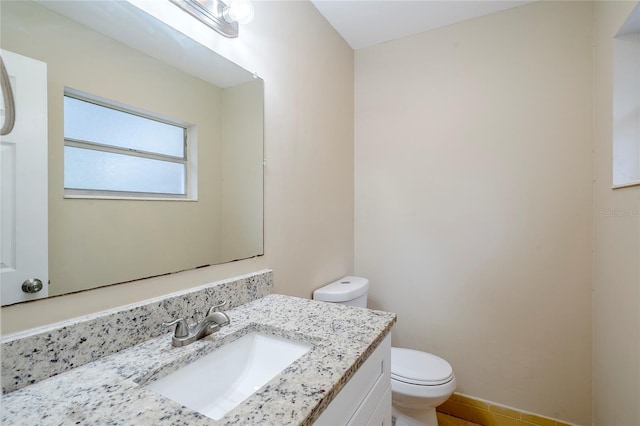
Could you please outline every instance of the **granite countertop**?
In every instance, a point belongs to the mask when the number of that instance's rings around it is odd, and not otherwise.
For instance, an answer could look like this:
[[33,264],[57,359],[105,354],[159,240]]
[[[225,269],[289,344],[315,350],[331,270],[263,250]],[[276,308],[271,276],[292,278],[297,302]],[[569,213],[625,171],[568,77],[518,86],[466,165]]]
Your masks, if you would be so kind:
[[[220,331],[190,345],[179,348],[171,346],[171,332],[2,396],[2,424],[77,425],[182,425],[305,425],[312,424],[349,379],[389,332],[396,319],[395,314],[280,295],[268,296],[227,311],[232,323]],[[224,417],[216,421],[145,388],[145,384],[211,352],[222,345],[235,340],[253,330],[312,344],[311,349]]]

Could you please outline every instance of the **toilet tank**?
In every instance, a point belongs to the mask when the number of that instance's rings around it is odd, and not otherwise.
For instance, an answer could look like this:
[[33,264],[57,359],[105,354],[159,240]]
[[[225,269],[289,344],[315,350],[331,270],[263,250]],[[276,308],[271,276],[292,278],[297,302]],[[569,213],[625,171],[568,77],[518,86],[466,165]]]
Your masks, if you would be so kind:
[[367,307],[367,299],[369,283],[368,279],[360,277],[347,276],[320,288],[314,291],[312,299],[327,302],[344,304],[352,306],[363,307]]

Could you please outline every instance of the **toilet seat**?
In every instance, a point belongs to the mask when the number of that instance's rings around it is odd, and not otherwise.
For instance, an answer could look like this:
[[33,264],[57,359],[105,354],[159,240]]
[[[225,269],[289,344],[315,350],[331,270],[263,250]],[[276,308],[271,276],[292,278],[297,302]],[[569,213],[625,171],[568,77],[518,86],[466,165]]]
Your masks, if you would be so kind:
[[392,347],[391,352],[391,378],[404,383],[421,386],[438,386],[450,382],[454,377],[453,370],[450,364],[445,360],[435,355],[420,351],[403,348],[398,348]]

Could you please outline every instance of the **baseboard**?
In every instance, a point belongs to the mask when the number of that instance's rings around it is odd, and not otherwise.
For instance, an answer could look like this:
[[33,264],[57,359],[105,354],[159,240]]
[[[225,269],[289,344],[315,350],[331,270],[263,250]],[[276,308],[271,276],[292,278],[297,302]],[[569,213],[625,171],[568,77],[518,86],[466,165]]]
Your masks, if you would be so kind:
[[510,407],[458,393],[454,393],[446,402],[437,407],[437,411],[450,415],[484,426],[577,426],[573,424]]

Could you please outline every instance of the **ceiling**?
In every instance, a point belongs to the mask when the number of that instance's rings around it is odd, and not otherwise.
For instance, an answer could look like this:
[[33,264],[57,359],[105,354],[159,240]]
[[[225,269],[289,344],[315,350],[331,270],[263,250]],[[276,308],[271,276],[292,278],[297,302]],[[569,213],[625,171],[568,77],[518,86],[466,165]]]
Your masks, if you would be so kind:
[[353,49],[363,48],[474,18],[530,3],[533,0],[523,1],[499,0],[495,1],[473,0],[462,1],[400,0],[311,0],[314,5],[328,21]]

